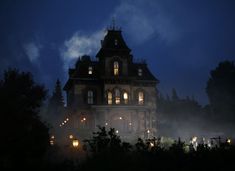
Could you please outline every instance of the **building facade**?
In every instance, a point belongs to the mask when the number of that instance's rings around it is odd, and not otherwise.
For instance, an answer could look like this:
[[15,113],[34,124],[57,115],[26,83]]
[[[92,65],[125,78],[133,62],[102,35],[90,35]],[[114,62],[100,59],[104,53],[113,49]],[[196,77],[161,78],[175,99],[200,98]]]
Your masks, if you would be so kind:
[[126,44],[122,36],[121,30],[112,28],[107,30],[107,34],[101,42],[101,47],[96,56],[97,60],[93,60],[88,56],[82,56],[76,63],[75,68],[69,70],[69,78],[64,87],[67,95],[67,107],[69,112],[70,124],[70,132],[81,138],[85,138],[91,135],[92,132],[96,130],[98,125],[102,126],[115,128],[117,134],[126,140],[132,140],[139,137],[144,138],[150,138],[156,135],[156,112],[157,104],[156,100],[157,94],[157,85],[159,82],[150,72],[145,62],[134,62],[131,51]]

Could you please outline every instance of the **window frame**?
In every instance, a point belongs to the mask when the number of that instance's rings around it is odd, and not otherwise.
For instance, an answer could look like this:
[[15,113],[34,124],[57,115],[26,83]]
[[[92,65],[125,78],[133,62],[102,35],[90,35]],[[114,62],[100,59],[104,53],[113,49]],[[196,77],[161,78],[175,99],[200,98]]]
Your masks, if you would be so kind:
[[[108,91],[107,94],[107,103],[110,105],[114,104],[113,103],[113,95],[111,91]],[[109,96],[110,95],[112,96]]]
[[90,66],[88,68],[88,75],[92,75],[93,73],[93,68],[94,67]]
[[117,105],[121,104],[121,93],[119,89],[117,88],[115,88],[114,91],[114,99],[115,97],[114,101],[115,99],[115,104]]
[[137,97],[138,99],[138,105],[144,105],[145,99],[144,95],[144,91],[138,91]]
[[113,72],[114,76],[118,76],[119,75],[119,71],[120,65],[118,61],[114,61],[113,64]]
[[91,105],[94,104],[94,91],[90,90],[88,90],[87,93],[87,104]]

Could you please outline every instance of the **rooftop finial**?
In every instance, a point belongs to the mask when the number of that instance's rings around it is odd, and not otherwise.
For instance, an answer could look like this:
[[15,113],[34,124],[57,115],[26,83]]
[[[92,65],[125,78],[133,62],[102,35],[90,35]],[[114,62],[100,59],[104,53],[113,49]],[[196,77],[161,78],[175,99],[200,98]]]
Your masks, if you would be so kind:
[[112,22],[110,26],[107,27],[107,30],[120,31],[121,29],[121,28],[116,26],[116,20],[114,16],[112,18]]

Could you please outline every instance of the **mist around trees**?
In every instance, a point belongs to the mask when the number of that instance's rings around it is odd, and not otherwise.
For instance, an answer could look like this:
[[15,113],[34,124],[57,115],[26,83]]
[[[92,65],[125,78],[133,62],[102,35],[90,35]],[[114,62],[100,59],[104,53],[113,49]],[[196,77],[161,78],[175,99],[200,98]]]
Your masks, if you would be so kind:
[[164,95],[159,93],[157,102],[158,108],[157,114],[159,119],[159,128],[158,128],[160,136],[167,136],[176,138],[181,137],[186,139],[190,139],[190,137],[196,136],[210,138],[218,136],[225,137],[229,136],[234,137],[235,135],[233,131],[235,128],[235,66],[233,61],[224,61],[219,63],[217,67],[210,72],[210,76],[207,82],[205,90],[208,96],[209,100],[209,104],[205,106],[201,106],[193,97],[188,96],[184,98],[178,96],[177,91],[173,88],[170,95]]
[[[87,154],[86,160],[82,162],[69,159],[54,161],[62,156],[57,153],[61,149],[57,146],[49,146],[50,139],[49,135],[58,123],[59,119],[64,117],[65,111],[64,101],[61,89],[61,84],[58,79],[55,83],[55,88],[51,96],[48,96],[46,88],[42,85],[35,83],[30,72],[22,72],[16,69],[9,69],[5,71],[3,78],[0,82],[0,105],[2,121],[0,125],[1,131],[0,160],[0,170],[21,168],[25,169],[42,170],[52,169],[61,170],[92,170],[96,169],[109,170],[153,170],[151,169],[160,170],[174,169],[187,170],[197,170],[203,167],[216,170],[223,167],[230,168],[235,168],[232,160],[235,156],[235,147],[225,141],[217,146],[210,148],[205,144],[200,144],[196,151],[185,143],[182,139],[177,140],[179,136],[186,139],[195,136],[203,136],[208,137],[217,136],[221,136],[234,138],[235,120],[235,66],[233,61],[224,61],[219,63],[217,67],[212,70],[205,89],[208,95],[209,100],[209,104],[205,106],[201,106],[193,97],[187,97],[183,98],[178,96],[177,90],[173,89],[170,95],[166,95],[158,94],[158,109],[157,114],[159,123],[157,128],[159,136],[171,137],[176,140],[172,145],[166,148],[159,145],[157,141],[138,139],[135,144],[130,144],[121,140],[115,133],[114,128],[108,131],[101,127],[99,131],[94,133],[92,138],[83,142],[85,144],[81,150]],[[75,157],[82,153],[74,153]],[[44,121],[40,117],[44,116]],[[187,153],[184,148],[188,148]]]

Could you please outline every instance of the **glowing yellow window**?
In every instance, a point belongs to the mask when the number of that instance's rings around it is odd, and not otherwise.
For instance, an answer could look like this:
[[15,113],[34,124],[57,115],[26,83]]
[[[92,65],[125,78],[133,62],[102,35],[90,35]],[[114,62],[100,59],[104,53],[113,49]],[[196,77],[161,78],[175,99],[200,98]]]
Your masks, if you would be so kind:
[[117,89],[115,89],[115,104],[120,104],[120,91]]
[[128,93],[126,92],[123,93],[124,104],[127,104],[128,102]]
[[108,92],[108,104],[112,104],[112,93],[110,92]]
[[143,105],[144,103],[144,93],[143,92],[139,92],[138,95],[138,103],[139,105]]
[[114,67],[114,74],[115,76],[119,75],[119,64],[116,60],[113,65]]

